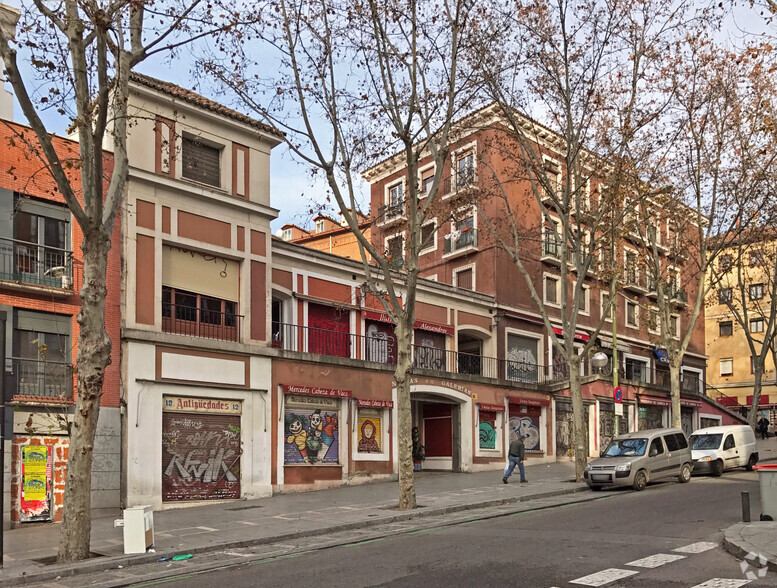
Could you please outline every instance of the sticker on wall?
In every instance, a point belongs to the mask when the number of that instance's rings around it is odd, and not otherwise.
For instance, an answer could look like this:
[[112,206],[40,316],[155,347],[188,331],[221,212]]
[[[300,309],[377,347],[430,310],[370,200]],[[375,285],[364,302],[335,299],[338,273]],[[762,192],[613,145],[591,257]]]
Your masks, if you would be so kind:
[[20,512],[22,522],[51,521],[52,464],[52,446],[36,445],[24,445],[22,449]]

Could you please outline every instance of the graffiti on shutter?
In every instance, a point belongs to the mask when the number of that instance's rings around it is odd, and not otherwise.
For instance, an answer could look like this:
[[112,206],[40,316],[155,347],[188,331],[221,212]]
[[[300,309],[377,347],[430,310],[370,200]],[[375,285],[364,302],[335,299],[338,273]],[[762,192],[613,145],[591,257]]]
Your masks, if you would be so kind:
[[162,443],[162,501],[184,501],[240,498],[240,475],[241,439],[240,416],[234,415],[163,412]]

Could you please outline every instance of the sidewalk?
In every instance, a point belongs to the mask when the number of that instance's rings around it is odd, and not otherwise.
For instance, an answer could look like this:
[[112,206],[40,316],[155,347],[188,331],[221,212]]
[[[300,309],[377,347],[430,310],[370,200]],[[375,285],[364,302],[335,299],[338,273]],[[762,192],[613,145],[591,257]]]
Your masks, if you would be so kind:
[[77,574],[151,562],[165,556],[238,548],[396,522],[532,499],[569,494],[588,489],[585,485],[574,483],[574,464],[567,462],[527,466],[528,484],[519,484],[517,474],[504,486],[501,471],[466,474],[421,472],[416,475],[417,509],[410,511],[397,511],[397,482],[385,482],[295,494],[283,494],[264,499],[231,502],[154,512],[156,554],[123,555],[122,529],[113,527],[114,519],[121,516],[118,510],[114,516],[95,519],[92,524],[92,551],[100,556],[77,564],[62,566],[48,563],[55,557],[60,526],[51,524],[24,527],[6,532],[4,567],[0,572],[0,585],[19,585]]
[[[731,526],[724,533],[724,547],[730,553],[741,559],[747,558],[753,566],[760,567],[767,565],[770,570],[777,571],[777,521],[772,522],[758,520],[761,510],[760,501],[751,499],[751,514],[752,522],[748,523],[741,522]],[[757,439],[760,463],[777,461],[777,438],[771,437],[767,440]],[[758,561],[761,557],[767,561]]]

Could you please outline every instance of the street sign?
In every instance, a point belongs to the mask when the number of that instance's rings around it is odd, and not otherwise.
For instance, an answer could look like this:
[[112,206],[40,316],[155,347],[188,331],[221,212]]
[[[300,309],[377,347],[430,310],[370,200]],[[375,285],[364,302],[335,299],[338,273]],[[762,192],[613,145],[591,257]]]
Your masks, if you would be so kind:
[[616,387],[614,391],[614,399],[615,403],[619,404],[622,403],[622,392],[620,388],[621,387]]
[[624,413],[623,408],[623,404],[621,403],[615,403],[614,408],[615,406],[615,415],[621,417],[619,416],[623,416]]

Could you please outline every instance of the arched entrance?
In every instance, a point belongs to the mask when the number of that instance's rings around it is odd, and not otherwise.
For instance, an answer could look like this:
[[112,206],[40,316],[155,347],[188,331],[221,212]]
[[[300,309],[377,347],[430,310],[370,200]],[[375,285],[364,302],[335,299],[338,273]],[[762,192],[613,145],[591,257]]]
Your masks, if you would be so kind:
[[466,470],[471,462],[472,448],[471,430],[472,426],[472,412],[468,404],[472,400],[466,394],[438,386],[412,385],[411,390],[411,401],[413,426],[418,428],[421,444],[424,445],[426,458],[422,466],[424,470],[438,470],[459,472]]

